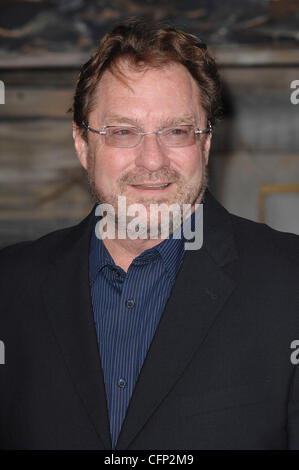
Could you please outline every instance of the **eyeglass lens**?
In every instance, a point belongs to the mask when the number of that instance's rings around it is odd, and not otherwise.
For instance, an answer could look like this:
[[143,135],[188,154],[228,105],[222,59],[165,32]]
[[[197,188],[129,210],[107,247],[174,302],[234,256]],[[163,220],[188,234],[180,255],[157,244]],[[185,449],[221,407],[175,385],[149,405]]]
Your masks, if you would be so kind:
[[[172,147],[190,145],[196,142],[196,135],[193,126],[183,125],[178,127],[164,129],[156,133],[162,144]],[[113,127],[106,127],[106,144],[108,145],[120,147],[133,147],[139,144],[143,137],[142,133],[136,128],[124,127]]]

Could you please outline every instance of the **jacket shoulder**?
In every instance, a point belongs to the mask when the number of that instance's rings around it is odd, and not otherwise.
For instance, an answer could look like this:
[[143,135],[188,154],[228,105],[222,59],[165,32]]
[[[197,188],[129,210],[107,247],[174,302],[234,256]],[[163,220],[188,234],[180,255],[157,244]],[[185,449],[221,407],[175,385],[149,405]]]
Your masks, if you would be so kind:
[[272,260],[273,262],[285,264],[293,267],[299,269],[299,235],[289,232],[285,232],[277,230],[264,223],[254,221],[229,213],[234,233],[236,243],[240,254],[246,255],[255,261],[259,260],[263,261]]
[[17,276],[35,272],[38,276],[38,273],[45,270],[52,261],[80,239],[86,231],[92,219],[92,210],[87,216],[76,225],[50,232],[35,240],[29,241],[24,241],[5,247],[0,250],[0,277],[4,275],[7,279],[7,274],[11,274],[13,278],[17,279]]
[[37,256],[40,260],[47,258],[50,250],[55,248],[63,238],[68,236],[68,235],[74,227],[68,227],[70,228],[60,229],[46,234],[36,240],[26,241],[22,241],[5,247],[0,250],[0,266],[4,267],[8,264],[13,264],[17,263],[18,265],[23,262],[28,262]]

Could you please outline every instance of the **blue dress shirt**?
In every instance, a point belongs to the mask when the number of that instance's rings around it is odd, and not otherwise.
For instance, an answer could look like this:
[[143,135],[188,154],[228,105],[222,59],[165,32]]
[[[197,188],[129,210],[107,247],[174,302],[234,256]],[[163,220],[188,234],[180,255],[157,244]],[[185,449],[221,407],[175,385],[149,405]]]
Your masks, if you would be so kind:
[[152,248],[145,250],[134,259],[126,272],[121,267],[116,265],[101,239],[95,235],[95,225],[101,218],[96,215],[91,238],[89,258],[89,276],[93,310],[106,391],[112,446],[114,448],[139,374],[148,350],[179,270],[185,253],[183,233],[181,238],[175,238],[171,236]]

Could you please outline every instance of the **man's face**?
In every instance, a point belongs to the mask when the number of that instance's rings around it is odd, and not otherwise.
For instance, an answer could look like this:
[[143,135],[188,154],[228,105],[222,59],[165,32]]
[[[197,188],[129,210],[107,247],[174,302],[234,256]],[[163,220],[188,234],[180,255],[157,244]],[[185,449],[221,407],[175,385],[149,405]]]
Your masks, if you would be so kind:
[[[105,136],[88,132],[88,144],[84,141],[79,130],[74,128],[74,137],[76,150],[81,163],[87,171],[92,192],[98,202],[112,204],[117,216],[117,203],[119,195],[126,197],[126,205],[141,203],[149,210],[149,203],[181,204],[179,205],[199,203],[207,183],[206,167],[208,162],[210,143],[210,134],[202,134],[193,145],[182,147],[167,147],[159,143],[155,134],[146,135],[138,146],[131,148],[118,148],[105,145]],[[108,70],[104,72],[95,94],[95,105],[88,118],[88,125],[96,130],[105,125],[114,126],[124,125],[137,127],[144,132],[155,131],[168,126],[171,120],[177,120],[176,124],[193,124],[198,128],[203,129],[207,127],[206,115],[200,103],[199,91],[196,82],[186,68],[180,64],[171,63],[161,69],[150,68],[141,72],[129,67],[127,62],[122,62],[122,69],[125,73],[128,87]],[[153,189],[148,186],[158,185],[168,183],[168,187]]]

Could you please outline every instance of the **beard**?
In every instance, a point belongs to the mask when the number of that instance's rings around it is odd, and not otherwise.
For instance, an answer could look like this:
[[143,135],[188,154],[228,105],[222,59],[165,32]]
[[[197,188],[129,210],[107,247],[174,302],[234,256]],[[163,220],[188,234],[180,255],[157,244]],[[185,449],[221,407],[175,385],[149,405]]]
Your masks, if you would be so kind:
[[[117,194],[112,192],[108,193],[101,190],[96,184],[95,180],[94,159],[89,154],[87,164],[87,173],[89,189],[94,203],[109,205],[114,209],[106,211],[106,216],[110,223],[114,224],[115,228],[123,232],[127,233],[130,238],[134,238],[135,228],[130,227],[135,216],[126,214],[119,213],[119,196],[126,196],[126,208],[132,204],[142,204],[146,209],[147,215],[144,217],[138,217],[138,230],[139,238],[165,238],[165,233],[170,234],[176,231],[191,214],[194,204],[200,204],[203,199],[204,194],[209,182],[207,166],[204,166],[201,181],[191,184],[186,182],[184,178],[177,172],[168,168],[163,168],[157,172],[151,173],[143,169],[137,170],[132,174],[132,170],[121,175],[117,183],[119,190]],[[176,189],[172,196],[168,195],[157,197],[145,197],[139,196],[138,199],[126,193],[127,186],[133,184],[138,185],[145,181],[153,184],[157,181],[170,182],[175,183]],[[160,206],[158,217],[153,221],[149,214],[151,204]],[[184,205],[190,205],[191,212],[184,211]],[[168,210],[173,204],[178,210]],[[151,236],[154,232],[156,236]]]

